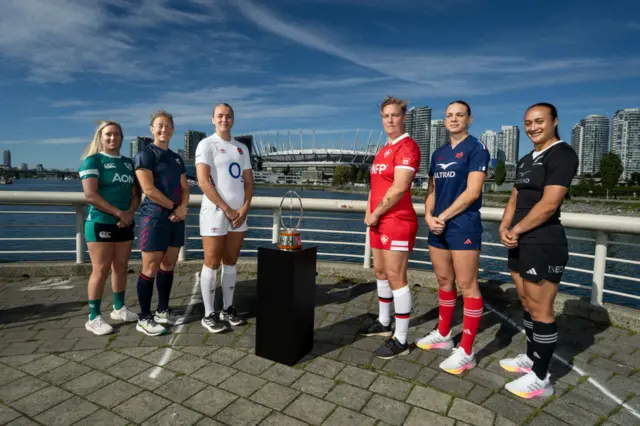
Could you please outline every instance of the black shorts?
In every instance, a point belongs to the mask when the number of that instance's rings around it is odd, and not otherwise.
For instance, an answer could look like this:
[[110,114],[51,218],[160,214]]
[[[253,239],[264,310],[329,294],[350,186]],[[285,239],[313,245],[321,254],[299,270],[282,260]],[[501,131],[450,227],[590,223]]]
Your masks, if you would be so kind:
[[510,249],[508,255],[508,268],[513,271],[519,273],[521,277],[531,282],[538,283],[542,280],[558,283],[561,281],[564,270],[568,262],[569,253],[567,245],[520,245],[514,249]]
[[109,224],[87,221],[85,224],[85,240],[88,242],[125,242],[134,240],[134,222],[129,227],[123,228],[119,227],[115,224]]

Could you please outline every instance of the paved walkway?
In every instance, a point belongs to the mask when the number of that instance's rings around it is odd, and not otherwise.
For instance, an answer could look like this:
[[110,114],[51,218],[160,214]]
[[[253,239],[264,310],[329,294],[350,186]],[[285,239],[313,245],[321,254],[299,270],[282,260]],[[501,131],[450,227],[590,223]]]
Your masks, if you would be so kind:
[[[515,376],[501,370],[498,359],[524,350],[524,336],[503,319],[512,316],[519,325],[522,319],[517,307],[487,299],[488,306],[501,313],[503,318],[489,311],[483,318],[476,348],[479,366],[459,378],[437,369],[444,353],[414,349],[410,355],[386,362],[373,357],[371,352],[381,344],[379,339],[357,337],[355,331],[377,311],[375,284],[346,282],[335,277],[318,277],[315,344],[313,353],[291,368],[253,355],[255,332],[255,277],[240,275],[236,298],[238,309],[249,313],[250,324],[224,336],[205,333],[199,322],[203,311],[194,276],[185,274],[175,277],[172,306],[185,309],[193,303],[191,321],[165,337],[148,338],[135,331],[135,325],[116,326],[116,334],[98,338],[83,329],[87,316],[85,277],[47,278],[0,279],[0,424],[21,425],[193,425],[443,425],[625,425],[640,424],[640,420],[615,401],[616,397],[640,412],[640,336],[615,327],[598,325],[576,317],[560,316],[559,356],[573,362],[582,375],[556,360],[551,365],[557,395],[549,399],[523,401],[503,390],[504,383]],[[415,286],[410,342],[433,329],[437,316],[435,292]],[[135,276],[129,276],[128,306],[135,306]],[[459,309],[454,320],[459,339],[461,314]],[[108,318],[111,303],[103,303],[104,318]],[[111,301],[111,292],[107,289],[104,300]]]

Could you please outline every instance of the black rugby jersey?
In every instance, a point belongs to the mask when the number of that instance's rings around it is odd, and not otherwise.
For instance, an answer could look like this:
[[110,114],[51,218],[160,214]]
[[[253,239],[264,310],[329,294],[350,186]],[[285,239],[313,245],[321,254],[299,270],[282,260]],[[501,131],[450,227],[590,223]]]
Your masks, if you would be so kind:
[[[552,185],[559,185],[569,188],[571,182],[577,171],[579,160],[573,148],[565,142],[561,141],[538,153],[532,151],[519,160],[517,167],[515,186],[518,192],[513,226],[523,219],[529,212],[542,198],[545,186]],[[560,221],[560,205],[546,222],[520,236],[519,242],[527,244],[566,244],[566,237]]]

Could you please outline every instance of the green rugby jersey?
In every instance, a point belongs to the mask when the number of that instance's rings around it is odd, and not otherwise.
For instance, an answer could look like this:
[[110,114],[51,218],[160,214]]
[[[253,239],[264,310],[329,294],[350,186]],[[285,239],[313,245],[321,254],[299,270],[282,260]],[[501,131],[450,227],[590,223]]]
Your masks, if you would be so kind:
[[[80,179],[93,178],[98,178],[98,191],[99,195],[112,205],[121,210],[129,210],[132,199],[132,190],[135,183],[135,177],[133,169],[133,163],[131,159],[121,156],[113,156],[103,153],[98,153],[85,159],[79,169],[79,173]],[[119,219],[101,211],[92,205],[88,208],[87,221],[110,224],[116,224]]]

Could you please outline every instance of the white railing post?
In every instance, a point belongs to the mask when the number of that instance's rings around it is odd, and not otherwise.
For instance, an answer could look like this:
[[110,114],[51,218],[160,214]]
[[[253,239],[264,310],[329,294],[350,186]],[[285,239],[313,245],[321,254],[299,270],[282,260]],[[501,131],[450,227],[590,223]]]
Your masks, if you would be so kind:
[[371,255],[370,238],[369,227],[367,227],[366,232],[365,242],[364,255],[363,268],[371,268]]
[[604,231],[596,231],[595,252],[593,270],[592,290],[591,299],[591,304],[598,306],[603,306],[603,294],[605,277],[606,261],[607,254],[608,234]]
[[187,232],[188,229],[186,225],[186,218],[185,216],[184,242],[183,246],[180,248],[178,257],[178,261],[180,262],[184,262],[186,258],[187,244],[188,243]]
[[272,239],[272,243],[278,243],[278,241],[280,230],[280,224],[281,220],[280,215],[280,210],[278,209],[273,209],[273,220]]
[[85,209],[84,205],[74,205],[76,214],[75,216],[76,232],[76,263],[79,264],[84,263],[85,245],[84,227],[85,217]]

